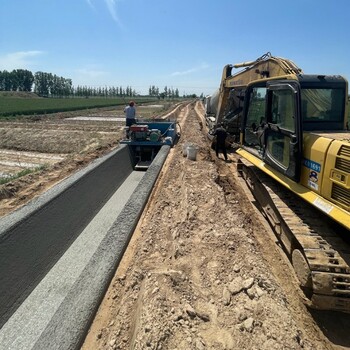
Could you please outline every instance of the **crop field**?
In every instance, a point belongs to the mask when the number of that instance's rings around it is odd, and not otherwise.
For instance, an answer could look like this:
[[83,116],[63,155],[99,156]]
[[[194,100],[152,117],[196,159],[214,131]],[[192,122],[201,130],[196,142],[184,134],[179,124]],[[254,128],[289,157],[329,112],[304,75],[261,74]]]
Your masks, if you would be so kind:
[[[7,117],[17,115],[21,115],[42,114],[77,110],[111,106],[124,105],[128,102],[128,98],[67,98],[20,98],[9,96],[0,96],[0,117]],[[142,98],[138,97],[134,99],[136,103],[150,102],[155,101],[155,98]]]

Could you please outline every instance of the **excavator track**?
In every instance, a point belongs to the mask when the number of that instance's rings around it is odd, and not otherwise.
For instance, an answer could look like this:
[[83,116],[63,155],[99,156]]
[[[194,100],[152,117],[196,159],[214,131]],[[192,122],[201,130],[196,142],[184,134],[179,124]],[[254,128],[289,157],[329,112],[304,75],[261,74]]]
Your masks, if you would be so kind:
[[304,292],[311,300],[314,307],[319,309],[334,310],[346,312],[350,312],[350,244],[345,240],[349,238],[349,230],[339,226],[329,220],[318,210],[305,202],[293,193],[249,163],[244,159],[240,159],[238,165],[238,171],[244,179],[258,203],[264,215],[269,222],[290,260]]

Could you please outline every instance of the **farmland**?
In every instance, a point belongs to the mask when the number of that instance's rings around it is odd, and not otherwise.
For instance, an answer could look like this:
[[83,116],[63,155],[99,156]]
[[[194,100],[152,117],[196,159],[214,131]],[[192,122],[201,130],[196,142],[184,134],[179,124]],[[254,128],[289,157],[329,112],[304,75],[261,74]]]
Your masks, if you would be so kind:
[[[22,115],[41,114],[61,112],[72,111],[86,109],[105,107],[121,105],[125,105],[129,97],[125,98],[120,97],[114,98],[40,98],[34,94],[28,94],[23,97],[18,97],[18,95],[10,95],[3,93],[0,96],[0,117],[7,117],[17,115]],[[138,103],[152,102],[159,99],[143,97],[135,97],[134,100]]]

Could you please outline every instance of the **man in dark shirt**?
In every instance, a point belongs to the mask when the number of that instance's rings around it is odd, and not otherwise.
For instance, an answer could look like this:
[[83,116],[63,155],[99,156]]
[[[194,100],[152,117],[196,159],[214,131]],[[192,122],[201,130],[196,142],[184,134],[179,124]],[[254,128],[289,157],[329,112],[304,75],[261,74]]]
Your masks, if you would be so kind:
[[216,144],[215,149],[217,157],[219,158],[219,151],[221,150],[224,156],[226,161],[228,160],[226,147],[226,143],[227,133],[222,123],[216,129],[214,133],[214,136],[216,136]]

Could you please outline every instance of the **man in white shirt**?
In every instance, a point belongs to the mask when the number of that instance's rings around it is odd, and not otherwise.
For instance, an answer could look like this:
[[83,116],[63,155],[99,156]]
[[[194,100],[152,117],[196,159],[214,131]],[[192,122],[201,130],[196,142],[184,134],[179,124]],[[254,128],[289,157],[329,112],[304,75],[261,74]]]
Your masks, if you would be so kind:
[[132,101],[131,100],[129,104],[124,110],[124,112],[126,116],[126,126],[129,127],[134,124],[136,124],[136,121],[135,117],[136,113],[135,103]]

